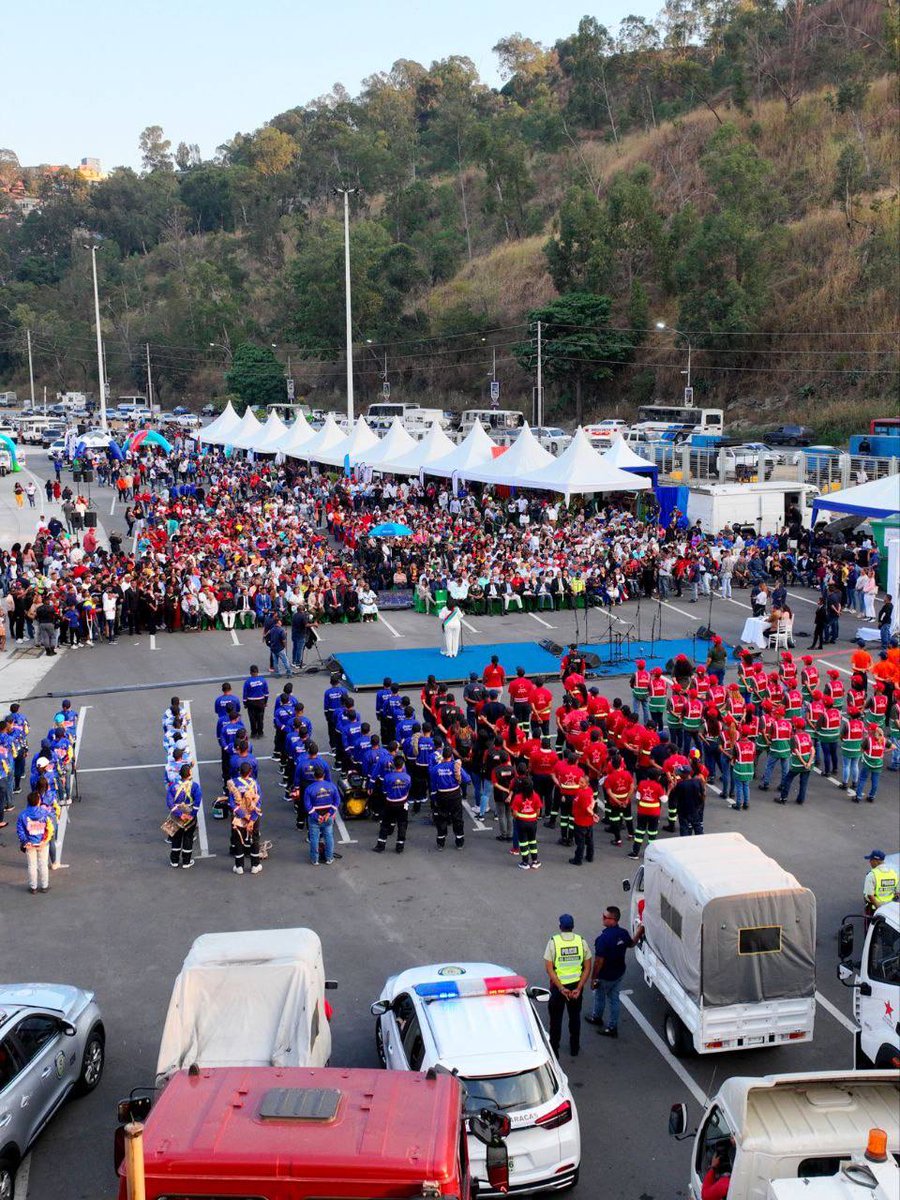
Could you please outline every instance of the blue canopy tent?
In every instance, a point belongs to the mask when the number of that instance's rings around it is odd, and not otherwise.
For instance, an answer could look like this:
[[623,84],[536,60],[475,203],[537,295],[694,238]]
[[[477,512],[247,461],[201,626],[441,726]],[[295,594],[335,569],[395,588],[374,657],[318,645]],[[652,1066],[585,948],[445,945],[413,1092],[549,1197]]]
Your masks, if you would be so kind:
[[894,474],[853,487],[819,497],[814,501],[812,521],[814,527],[821,511],[841,514],[853,514],[862,517],[884,518],[900,513],[900,475]]
[[620,470],[650,479],[652,487],[656,491],[658,484],[659,469],[656,464],[638,455],[623,438],[618,437],[602,455],[604,461]]

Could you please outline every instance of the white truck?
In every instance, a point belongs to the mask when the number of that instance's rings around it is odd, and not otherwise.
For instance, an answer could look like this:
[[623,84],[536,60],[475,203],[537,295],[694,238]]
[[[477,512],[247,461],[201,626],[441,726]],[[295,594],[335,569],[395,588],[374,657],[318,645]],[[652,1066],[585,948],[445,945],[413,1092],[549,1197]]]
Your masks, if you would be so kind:
[[[856,1155],[842,1167],[838,1174],[829,1178],[809,1177],[787,1180],[776,1180],[769,1184],[766,1200],[897,1200],[900,1195],[900,1165],[889,1155],[883,1160],[880,1155],[873,1157],[869,1149],[863,1155]],[[881,1131],[874,1130],[870,1132],[877,1138]]]
[[859,961],[854,960],[854,946],[857,924],[863,922],[861,917],[845,917],[839,932],[839,979],[853,990],[853,1008],[857,1029],[855,1040],[855,1067],[900,1068],[900,902],[893,901],[881,905],[875,912],[863,933],[862,951]]
[[[673,1105],[669,1120],[669,1133],[678,1138],[694,1138],[688,1195],[693,1200],[701,1200],[704,1184],[714,1159],[718,1158],[718,1170],[730,1174],[727,1200],[772,1200],[775,1181],[834,1180],[859,1154],[874,1129],[884,1131],[885,1151],[890,1159],[900,1154],[900,1077],[894,1071],[836,1071],[727,1079],[707,1106],[697,1131],[687,1134],[687,1108],[683,1103]],[[802,1190],[795,1192],[774,1191],[778,1200],[818,1196]],[[860,1200],[875,1200],[869,1191],[850,1192]]]
[[649,987],[657,987],[667,1004],[662,1030],[674,1055],[707,1054],[812,1041],[814,1027],[816,978],[815,963],[816,907],[815,895],[740,833],[721,833],[651,843],[633,880],[622,883],[631,896],[631,929],[644,926],[644,935],[634,953]]
[[763,481],[754,483],[725,483],[691,484],[688,498],[687,517],[691,524],[700,521],[702,529],[713,532],[720,530],[727,524],[753,527],[757,533],[776,533],[789,523],[788,516],[796,507],[804,524],[808,523],[810,507],[820,492],[813,485]]
[[324,991],[338,985],[325,979],[320,938],[308,928],[284,929],[203,934],[194,941],[174,985],[159,1050],[156,1085],[161,1086],[174,1072],[188,1067],[281,1066],[317,1067],[327,1065],[331,1051],[331,1035]]

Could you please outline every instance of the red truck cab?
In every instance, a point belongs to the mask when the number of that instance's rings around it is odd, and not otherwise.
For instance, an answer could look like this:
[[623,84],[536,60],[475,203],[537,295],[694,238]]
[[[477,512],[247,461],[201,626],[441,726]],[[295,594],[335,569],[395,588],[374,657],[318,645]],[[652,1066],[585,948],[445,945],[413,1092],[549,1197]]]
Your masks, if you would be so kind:
[[[148,1114],[142,1135],[146,1200],[320,1200],[404,1200],[416,1197],[474,1200],[476,1187],[470,1178],[460,1082],[454,1076],[440,1073],[385,1072],[371,1069],[254,1067],[182,1070],[172,1076]],[[119,1200],[127,1200],[127,1186],[124,1163],[119,1163]],[[497,1136],[493,1139],[505,1167],[505,1149]],[[504,1192],[502,1171],[491,1188]]]

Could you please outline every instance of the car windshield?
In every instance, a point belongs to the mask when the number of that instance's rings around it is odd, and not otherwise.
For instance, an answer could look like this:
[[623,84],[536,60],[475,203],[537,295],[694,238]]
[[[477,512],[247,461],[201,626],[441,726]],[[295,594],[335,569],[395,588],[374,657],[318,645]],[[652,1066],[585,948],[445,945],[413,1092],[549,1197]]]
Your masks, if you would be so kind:
[[481,1107],[488,1106],[503,1111],[539,1106],[551,1100],[556,1092],[556,1081],[548,1063],[537,1068],[516,1074],[476,1078],[462,1078],[466,1091],[465,1110],[468,1114],[477,1113]]

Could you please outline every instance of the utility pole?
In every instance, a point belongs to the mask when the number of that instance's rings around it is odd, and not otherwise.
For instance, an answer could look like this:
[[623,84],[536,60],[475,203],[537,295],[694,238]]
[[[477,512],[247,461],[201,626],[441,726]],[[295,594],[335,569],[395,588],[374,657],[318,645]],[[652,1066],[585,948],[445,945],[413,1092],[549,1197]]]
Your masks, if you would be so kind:
[[30,399],[32,412],[34,410],[35,404],[35,395],[31,333],[30,329],[27,330],[27,339],[30,385]]
[[148,405],[151,415],[153,412],[153,393],[151,369],[150,350],[149,341],[146,345],[146,367],[147,385]]
[[347,408],[348,426],[352,426],[354,419],[352,319],[349,225],[349,195],[358,193],[359,188],[334,188],[335,194],[343,196],[344,214],[345,276],[346,359],[347,383]]
[[105,378],[103,348],[100,321],[100,312],[96,256],[98,247],[94,244],[86,248],[90,250],[92,255],[93,285],[98,368],[100,419],[101,430],[106,433],[108,429],[107,415],[106,376]]
[[46,420],[47,414],[47,388],[45,384],[43,387],[43,401],[44,417]]
[[536,390],[537,408],[537,418],[536,425],[541,426],[543,422],[542,372],[542,328],[540,319],[537,323],[537,386]]

